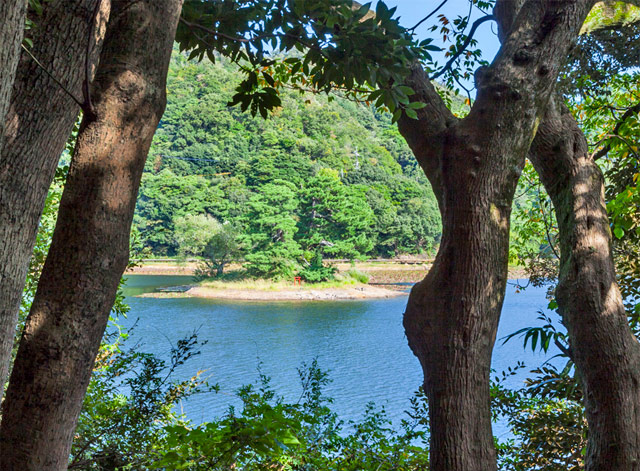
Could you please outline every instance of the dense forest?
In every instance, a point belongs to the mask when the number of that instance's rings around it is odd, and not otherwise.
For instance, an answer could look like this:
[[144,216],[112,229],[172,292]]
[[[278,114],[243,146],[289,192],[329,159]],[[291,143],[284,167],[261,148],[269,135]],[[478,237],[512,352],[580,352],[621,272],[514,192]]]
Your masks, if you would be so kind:
[[235,66],[221,60],[216,63],[187,61],[183,55],[174,53],[169,73],[167,108],[155,137],[142,181],[134,223],[145,246],[158,256],[191,253],[182,243],[186,218],[198,218],[206,225],[204,215],[232,228],[246,258],[259,274],[265,274],[276,259],[287,259],[294,263],[317,254],[330,258],[392,257],[397,255],[430,253],[438,242],[440,231],[440,216],[431,187],[407,145],[388,115],[345,99],[290,91],[283,94],[283,107],[266,120],[227,106],[241,77]]

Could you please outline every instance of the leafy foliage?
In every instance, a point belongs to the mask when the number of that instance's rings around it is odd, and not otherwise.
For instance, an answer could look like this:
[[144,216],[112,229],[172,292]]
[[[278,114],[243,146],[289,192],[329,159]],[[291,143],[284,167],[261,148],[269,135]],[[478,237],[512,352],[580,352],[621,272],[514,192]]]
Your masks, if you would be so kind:
[[204,252],[207,245],[212,235],[221,230],[221,224],[212,217],[206,214],[190,215],[178,217],[174,221],[174,225],[175,229],[174,234],[182,256],[201,256]]
[[305,264],[303,254],[319,251],[328,258],[355,258],[429,252],[437,245],[440,233],[440,217],[435,198],[427,181],[408,147],[386,115],[343,99],[329,100],[321,96],[284,91],[282,107],[267,120],[253,118],[226,104],[240,78],[237,68],[219,57],[217,64],[188,62],[181,54],[175,52],[169,74],[169,102],[154,141],[143,179],[134,222],[145,245],[156,255],[174,255],[180,253],[183,242],[175,223],[186,217],[211,217],[222,223],[228,223],[237,231],[254,273],[263,276],[270,272],[270,260],[283,259],[282,266],[276,267],[273,274],[282,276],[294,273]]
[[247,217],[248,234],[246,237],[251,248],[246,257],[247,263],[246,267],[249,273],[258,277],[273,278],[278,279],[292,276],[296,269],[296,261],[303,254],[300,246],[294,237],[298,230],[294,214],[297,204],[295,189],[292,184],[284,181],[274,181],[263,186],[261,193],[254,194],[249,201],[249,210]]
[[241,469],[246,471],[268,469],[295,470],[359,470],[366,471],[381,470],[396,471],[428,469],[428,454],[424,448],[426,412],[423,392],[417,393],[408,419],[404,420],[399,432],[393,431],[383,411],[378,411],[370,404],[362,422],[349,424],[347,429],[330,407],[332,400],[324,395],[323,390],[329,380],[326,373],[320,370],[315,360],[311,365],[302,367],[299,372],[303,390],[298,403],[286,403],[269,387],[269,379],[261,374],[259,387],[250,386],[242,387],[238,394],[242,402],[242,410],[238,412],[233,407],[222,419],[195,427],[184,424],[168,427],[167,447],[160,451],[160,459],[154,463],[153,468],[203,470]]
[[178,218],[174,221],[176,241],[180,248],[180,253],[183,257],[188,255],[201,257],[202,261],[196,270],[195,276],[200,279],[221,276],[227,264],[241,255],[241,248],[236,230],[229,224],[222,224],[212,217],[206,214],[190,215]]
[[337,269],[331,265],[327,266],[323,264],[321,252],[316,252],[308,266],[307,266],[297,274],[305,281],[310,282],[318,282],[327,281],[333,279]]
[[202,380],[199,373],[184,381],[173,381],[172,376],[177,368],[199,353],[197,349],[200,345],[195,334],[179,341],[171,349],[169,362],[151,354],[140,352],[138,346],[125,349],[125,342],[130,334],[114,330],[104,338],[83,404],[71,453],[69,468],[90,471],[100,471],[110,469],[145,469],[149,459],[149,454],[166,445],[166,426],[183,423],[183,418],[176,414],[174,407],[182,400],[201,391],[215,389]]
[[525,381],[525,387],[518,389],[510,389],[505,384],[507,379],[526,367],[520,361],[515,367],[509,369],[493,379],[491,387],[492,409],[495,421],[499,418],[508,424],[511,436],[504,441],[496,440],[499,468],[511,471],[540,470],[549,471],[584,470],[584,457],[587,441],[587,425],[582,402],[582,391],[578,381],[572,375],[573,370],[570,364],[560,371],[552,365],[546,364],[530,372],[534,376]]
[[408,116],[416,117],[415,110],[425,105],[411,102],[410,97],[415,92],[403,83],[413,61],[430,59],[429,50],[435,49],[429,40],[418,43],[409,32],[402,27],[394,16],[396,8],[388,8],[384,2],[377,2],[375,12],[370,11],[370,4],[360,5],[350,0],[304,1],[273,0],[219,1],[186,0],[176,38],[182,51],[190,51],[190,58],[204,59],[205,54],[213,63],[218,53],[241,65],[245,76],[238,86],[230,104],[241,104],[241,109],[267,117],[268,112],[282,106],[281,91],[286,87],[328,93],[337,89],[349,96],[391,111],[396,121],[404,109]]
[[240,256],[242,252],[241,246],[237,239],[238,239],[237,231],[233,228],[231,224],[226,223],[219,226],[218,230],[211,235],[202,253],[203,261],[194,274],[196,278],[206,278],[222,276],[224,268],[227,264]]

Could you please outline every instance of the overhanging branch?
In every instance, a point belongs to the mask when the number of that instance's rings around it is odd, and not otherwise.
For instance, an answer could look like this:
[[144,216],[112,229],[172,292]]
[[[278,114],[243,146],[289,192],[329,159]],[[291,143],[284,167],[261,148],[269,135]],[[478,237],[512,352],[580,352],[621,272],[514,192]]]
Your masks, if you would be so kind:
[[482,17],[475,21],[472,26],[468,36],[464,42],[457,50],[447,62],[442,69],[431,77],[434,80],[442,75],[446,72],[451,69],[456,60],[464,53],[466,49],[473,39],[473,37],[478,27],[482,24],[488,21],[491,21],[496,19],[494,15],[488,15],[483,17]]

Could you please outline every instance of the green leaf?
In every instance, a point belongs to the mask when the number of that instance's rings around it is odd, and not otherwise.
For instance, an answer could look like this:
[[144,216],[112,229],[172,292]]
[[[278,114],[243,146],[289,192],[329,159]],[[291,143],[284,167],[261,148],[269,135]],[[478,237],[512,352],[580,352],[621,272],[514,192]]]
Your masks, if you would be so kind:
[[406,115],[410,118],[415,120],[419,119],[415,110],[411,108],[406,108],[405,111]]
[[422,102],[412,102],[408,104],[407,107],[416,110],[426,107],[426,104]]
[[415,93],[415,92],[412,88],[407,86],[402,85],[397,87],[397,89],[403,93],[408,96],[416,94]]
[[621,239],[624,237],[625,231],[620,227],[616,227],[614,230],[614,232],[615,236],[619,239]]
[[263,77],[268,84],[272,87],[275,85],[275,81],[272,76],[266,73],[267,72],[262,72]]

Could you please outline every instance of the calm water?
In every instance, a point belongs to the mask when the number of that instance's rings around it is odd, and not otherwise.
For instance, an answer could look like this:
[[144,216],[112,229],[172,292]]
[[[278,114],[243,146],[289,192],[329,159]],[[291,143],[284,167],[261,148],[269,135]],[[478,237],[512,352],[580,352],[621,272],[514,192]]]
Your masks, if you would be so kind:
[[[409,398],[421,383],[422,375],[419,363],[408,347],[402,325],[402,317],[407,297],[379,300],[327,302],[291,302],[269,303],[209,300],[193,298],[169,299],[137,298],[132,296],[160,287],[188,284],[190,277],[133,275],[128,277],[125,293],[131,309],[128,319],[121,322],[126,326],[138,322],[131,342],[141,342],[142,350],[167,357],[171,344],[198,329],[198,338],[209,342],[201,348],[201,354],[188,362],[177,374],[188,377],[198,370],[206,370],[212,383],[221,385],[221,393],[204,394],[191,398],[183,407],[188,417],[196,422],[204,421],[224,413],[229,404],[237,404],[232,394],[241,385],[256,381],[258,361],[262,362],[262,372],[272,377],[272,384],[278,393],[293,401],[298,399],[300,390],[296,367],[317,357],[321,368],[329,371],[333,381],[326,392],[335,399],[335,409],[344,420],[360,418],[368,402],[372,401],[385,408],[393,420],[398,422],[409,405]],[[497,339],[526,326],[537,325],[537,311],[547,306],[544,290],[531,288],[518,294],[511,285],[508,290]],[[520,360],[534,368],[544,361],[544,357],[524,351],[520,340],[513,340],[505,345],[498,339],[493,357],[493,368],[500,372]],[[512,386],[519,386],[523,375],[510,379]],[[504,427],[498,426],[495,431],[499,435],[504,434]]]

